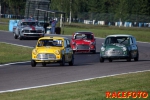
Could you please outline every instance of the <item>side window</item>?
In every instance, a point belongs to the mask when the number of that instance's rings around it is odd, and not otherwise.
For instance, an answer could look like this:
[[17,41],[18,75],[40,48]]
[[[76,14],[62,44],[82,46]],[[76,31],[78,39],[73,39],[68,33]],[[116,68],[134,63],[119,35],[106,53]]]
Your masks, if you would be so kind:
[[70,41],[68,39],[67,41],[67,45],[70,45]]
[[105,43],[106,44],[110,44],[110,38],[106,38]]
[[133,44],[133,40],[134,39],[130,38],[130,44]]
[[67,47],[67,43],[65,39],[64,42],[64,47]]
[[68,48],[69,46],[70,48],[70,41],[68,40],[66,40]]
[[136,44],[136,40],[133,36],[133,40],[134,44]]

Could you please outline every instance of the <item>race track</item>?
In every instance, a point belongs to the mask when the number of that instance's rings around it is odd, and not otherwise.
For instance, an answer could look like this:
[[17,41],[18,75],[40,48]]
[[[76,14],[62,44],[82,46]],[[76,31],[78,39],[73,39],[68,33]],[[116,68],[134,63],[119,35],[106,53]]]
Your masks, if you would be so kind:
[[[67,66],[59,66],[59,64],[50,64],[45,67],[42,67],[42,65],[38,65],[34,68],[30,66],[30,62],[13,64],[5,66],[0,66],[0,91],[4,91],[9,90],[23,88],[38,86],[52,84],[64,82],[79,80],[97,77],[108,75],[124,73],[131,72],[147,70],[150,70],[150,43],[139,43],[138,41],[139,53],[139,61],[137,62],[131,61],[133,62],[126,62],[126,60],[116,60],[110,63],[111,62],[105,61],[104,63],[100,63],[99,60],[99,51],[101,44],[104,40],[105,39],[100,39],[96,38],[97,52],[96,54],[89,54],[91,53],[81,54],[82,53],[75,54],[75,65],[73,66],[68,66],[68,64],[65,65]],[[4,42],[16,44],[33,47],[35,46],[37,40],[29,40],[31,39],[25,40],[20,40],[22,41],[13,38],[13,34],[10,32],[6,32],[0,31],[0,42]]]

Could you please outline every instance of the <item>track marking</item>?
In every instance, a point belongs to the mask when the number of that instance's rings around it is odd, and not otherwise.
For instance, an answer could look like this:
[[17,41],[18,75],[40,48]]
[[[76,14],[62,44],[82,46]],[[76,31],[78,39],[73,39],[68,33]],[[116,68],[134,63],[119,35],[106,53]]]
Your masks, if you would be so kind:
[[58,83],[53,84],[43,85],[31,87],[21,88],[9,90],[4,91],[0,91],[0,93],[13,92],[24,90],[34,89],[39,88],[51,86],[61,85],[65,84],[78,82],[91,80],[96,79],[100,78],[98,79],[103,78],[115,76],[122,75],[131,74],[135,73],[144,72],[150,71],[150,70],[144,70],[142,71],[128,72],[126,73],[116,74],[104,76],[91,78],[79,80],[66,82]]
[[17,46],[25,47],[29,48],[33,48],[34,47],[27,46],[16,44],[5,42],[0,42],[0,43],[4,43]]
[[17,62],[4,64],[0,65],[0,67],[5,66],[17,64],[26,63],[30,62],[31,61],[27,61],[23,62]]

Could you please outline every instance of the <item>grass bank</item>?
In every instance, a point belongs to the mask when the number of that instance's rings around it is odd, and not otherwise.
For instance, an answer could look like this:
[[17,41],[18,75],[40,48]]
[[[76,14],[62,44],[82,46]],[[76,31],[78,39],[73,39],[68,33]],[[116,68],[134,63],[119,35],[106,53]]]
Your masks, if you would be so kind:
[[32,48],[28,48],[19,46],[9,45],[11,44],[0,43],[0,64],[8,63],[13,62],[27,61],[31,60],[31,56]]
[[117,34],[129,34],[135,36],[135,39],[136,37],[137,41],[150,42],[150,28],[146,28],[130,27],[131,28],[127,27],[122,27],[108,26],[92,25],[78,24],[74,24],[70,25],[66,24],[64,30],[64,34],[73,35],[71,34],[77,31],[90,31],[94,33],[96,37],[99,37],[104,38],[108,35]]
[[[141,73],[129,74],[125,75],[121,75],[110,77],[99,79],[94,79],[92,80],[79,82],[66,84],[62,85],[51,86],[47,87],[21,91],[6,93],[2,93],[0,94],[0,98],[3,100],[112,100],[112,98],[106,98],[106,92],[108,91],[112,93],[113,92],[129,92],[127,91],[134,92],[143,91],[148,93],[148,95],[150,95],[150,84],[149,86],[150,80],[150,72],[143,72]],[[130,98],[120,99],[123,100],[135,100],[131,96]],[[143,100],[143,98],[141,98],[139,99],[137,96],[136,100],[142,100]],[[113,98],[113,100],[118,100],[118,98]],[[144,99],[145,100],[148,100],[149,96],[147,99]]]
[[[67,23],[65,23],[64,26],[64,28],[60,29],[63,31],[64,29],[64,34],[67,35],[72,35],[74,32],[79,31],[90,31],[94,33],[96,37],[99,37],[104,38],[108,35],[115,34],[128,34],[132,35],[136,37],[137,41],[150,42],[150,28],[146,27],[148,28],[136,27],[118,27],[114,26],[98,25],[91,25],[91,24],[89,25],[81,23],[71,23],[70,25]],[[0,30],[4,30],[8,31],[9,27],[8,29],[9,25],[0,24]],[[10,19],[1,19],[2,22],[4,22],[8,23]],[[59,23],[56,25],[59,26]]]

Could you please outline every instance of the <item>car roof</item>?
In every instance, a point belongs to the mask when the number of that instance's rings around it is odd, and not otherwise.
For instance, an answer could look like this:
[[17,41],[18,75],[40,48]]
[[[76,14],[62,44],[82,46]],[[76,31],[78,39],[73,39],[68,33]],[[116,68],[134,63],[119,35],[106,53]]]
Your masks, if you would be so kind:
[[94,34],[92,32],[88,31],[79,31],[75,32],[75,34]]
[[109,35],[106,37],[134,37],[132,35],[122,34],[117,34],[113,35]]
[[44,36],[46,37],[39,38],[39,40],[44,39],[69,39],[65,37],[55,36]]

